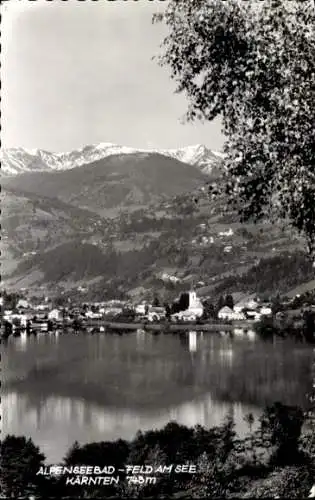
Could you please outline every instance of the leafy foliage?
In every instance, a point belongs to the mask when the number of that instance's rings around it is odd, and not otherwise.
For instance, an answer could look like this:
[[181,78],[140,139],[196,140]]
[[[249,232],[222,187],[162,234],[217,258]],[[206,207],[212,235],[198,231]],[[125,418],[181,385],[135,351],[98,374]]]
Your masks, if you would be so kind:
[[39,469],[44,463],[45,457],[30,439],[8,435],[1,443],[1,473],[0,477],[1,485],[1,489],[6,498],[11,497],[17,498],[22,495],[38,493],[40,489],[40,481],[36,475]]
[[299,463],[301,460],[301,455],[299,449],[299,440],[304,419],[303,412],[299,407],[287,406],[280,403],[275,403],[266,408],[261,418],[261,431],[263,432],[265,440],[270,442],[274,449],[270,458],[271,463],[278,465],[285,465]]
[[307,497],[313,483],[314,476],[307,466],[287,466],[283,468],[277,468],[264,479],[256,481],[250,483],[248,490],[242,498],[305,498]]
[[[96,465],[102,468],[109,466],[114,466],[116,470],[122,468],[126,462],[129,454],[129,445],[126,441],[120,440],[113,442],[107,442],[91,443],[80,446],[78,442],[75,442],[68,452],[64,460],[64,461],[67,466],[76,465]],[[77,486],[73,486],[67,487],[63,485],[64,490],[70,495],[75,494],[79,496],[82,492],[84,496],[90,498],[102,498],[106,496],[114,496],[117,492],[117,485],[109,485],[104,487],[100,486],[91,486],[87,487]],[[64,481],[62,477],[60,482]]]
[[127,442],[122,440],[119,440],[115,442],[110,442],[92,443],[81,446],[76,442],[70,450],[65,458],[65,463],[68,465],[74,465],[81,464],[94,465],[96,462],[100,467],[104,467],[108,465],[113,465],[118,468],[122,466],[126,460],[129,453],[129,446]]
[[20,297],[18,293],[10,293],[5,290],[4,290],[2,294],[3,302],[3,307],[4,309],[15,310],[16,308]]
[[169,31],[162,45],[160,64],[168,66],[172,77],[177,83],[177,92],[185,93],[189,102],[187,117],[189,121],[199,119],[205,121],[221,116],[226,141],[225,148],[226,155],[225,190],[233,204],[237,207],[242,219],[259,219],[268,212],[272,218],[288,218],[294,227],[305,234],[309,251],[313,253],[315,249],[315,195],[314,128],[315,20],[313,1],[293,2],[286,0],[266,0],[262,2],[225,1],[217,0],[170,0],[164,12],[155,16],[153,21],[164,21]]

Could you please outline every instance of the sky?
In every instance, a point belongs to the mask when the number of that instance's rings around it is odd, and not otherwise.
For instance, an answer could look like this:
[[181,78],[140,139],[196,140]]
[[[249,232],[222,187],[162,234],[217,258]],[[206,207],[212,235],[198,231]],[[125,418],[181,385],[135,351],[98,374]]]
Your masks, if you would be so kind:
[[2,94],[1,142],[3,148],[12,147],[37,148],[53,151],[69,151],[90,144],[108,142],[139,148],[174,148],[197,144],[203,144],[215,150],[222,150],[223,138],[219,121],[205,124],[182,124],[181,120],[187,109],[187,101],[184,95],[175,94],[175,84],[170,78],[169,69],[160,67],[151,57],[160,53],[160,45],[166,33],[165,25],[151,23],[152,14],[164,8],[164,0],[101,0],[95,1],[63,0],[11,0],[2,6],[1,64]]

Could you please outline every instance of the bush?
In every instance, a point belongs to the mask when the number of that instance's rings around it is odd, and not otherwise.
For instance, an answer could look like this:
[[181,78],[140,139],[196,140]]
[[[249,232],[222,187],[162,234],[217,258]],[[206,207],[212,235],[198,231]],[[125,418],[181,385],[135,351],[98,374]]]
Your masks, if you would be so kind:
[[288,466],[284,468],[276,468],[267,478],[259,480],[250,486],[246,493],[241,496],[241,498],[307,498],[314,481],[314,476],[307,466]]

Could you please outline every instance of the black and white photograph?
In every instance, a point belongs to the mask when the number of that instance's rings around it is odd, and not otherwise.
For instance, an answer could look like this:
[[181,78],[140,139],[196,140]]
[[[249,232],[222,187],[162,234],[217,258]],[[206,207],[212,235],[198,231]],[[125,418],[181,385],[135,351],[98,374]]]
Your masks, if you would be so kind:
[[311,0],[1,0],[1,431],[0,498],[25,499],[86,499],[155,498],[186,499],[315,498],[315,2]]

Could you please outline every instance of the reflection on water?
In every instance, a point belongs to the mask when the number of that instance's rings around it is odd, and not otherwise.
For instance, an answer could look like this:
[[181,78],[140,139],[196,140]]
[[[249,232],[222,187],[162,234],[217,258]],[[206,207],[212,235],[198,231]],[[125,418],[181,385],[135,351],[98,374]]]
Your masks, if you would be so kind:
[[280,400],[285,403],[303,405],[311,377],[312,349],[305,346],[282,341],[276,344],[251,341],[247,332],[235,336],[192,332],[179,335],[153,335],[141,332],[121,336],[99,334],[92,336],[76,335],[42,335],[37,337],[10,339],[6,346],[2,346],[3,432],[30,435],[51,461],[60,460],[75,439],[83,442],[133,437],[138,429],[158,428],[172,419],[189,426],[199,424],[210,426],[220,424],[227,412],[233,411],[238,431],[242,433],[246,428],[242,417],[250,411],[257,415],[265,404]]
[[28,342],[28,338],[26,332],[27,331],[25,331],[21,333],[21,336],[16,339],[16,348],[17,350],[26,351],[27,349]]
[[226,403],[217,405],[208,394],[201,398],[188,402],[156,410],[139,411],[126,408],[106,408],[82,400],[62,397],[49,397],[41,401],[30,403],[29,397],[15,393],[11,393],[2,397],[2,405],[5,409],[2,423],[4,433],[25,434],[33,437],[50,461],[58,461],[75,440],[84,442],[119,439],[132,439],[139,429],[144,430],[162,427],[172,419],[187,426],[194,426],[198,424],[207,426],[220,425],[227,414],[233,412],[235,418],[238,423],[237,429],[240,434],[244,434],[248,430],[243,420],[244,414],[251,412],[258,416],[257,408],[243,405]]
[[188,333],[189,337],[189,351],[192,352],[196,352],[197,350],[197,332],[195,331],[191,331]]

